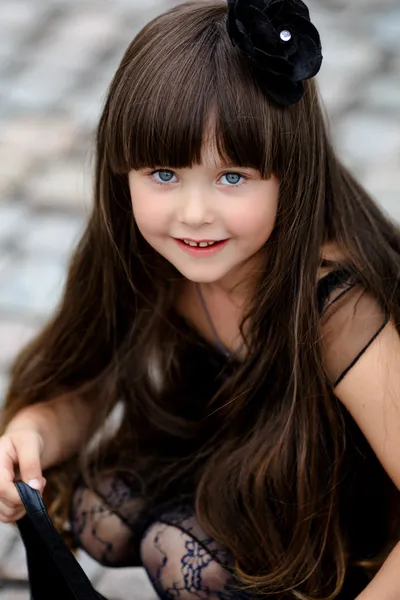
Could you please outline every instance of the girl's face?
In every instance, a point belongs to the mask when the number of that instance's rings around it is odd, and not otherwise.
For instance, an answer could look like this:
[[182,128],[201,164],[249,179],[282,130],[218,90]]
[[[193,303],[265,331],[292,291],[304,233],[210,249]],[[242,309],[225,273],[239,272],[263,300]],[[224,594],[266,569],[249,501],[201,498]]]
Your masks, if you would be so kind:
[[257,255],[271,234],[276,218],[279,189],[278,179],[274,176],[268,180],[263,180],[257,169],[238,167],[221,163],[214,153],[212,145],[206,145],[203,152],[202,163],[189,168],[171,170],[161,165],[157,170],[146,169],[132,170],[129,174],[129,183],[134,217],[141,234],[152,247],[175,266],[184,277],[194,282],[215,283],[231,277],[237,272],[243,274],[243,269],[255,270],[257,263]]

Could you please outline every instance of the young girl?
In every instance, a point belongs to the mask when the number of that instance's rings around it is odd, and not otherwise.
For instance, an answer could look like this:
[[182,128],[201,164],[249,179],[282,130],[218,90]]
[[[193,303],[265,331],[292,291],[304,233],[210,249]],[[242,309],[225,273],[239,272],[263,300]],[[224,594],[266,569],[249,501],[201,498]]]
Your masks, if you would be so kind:
[[63,298],[54,318],[16,361],[3,414],[3,435],[0,440],[0,519],[8,523],[24,515],[13,481],[18,477],[43,491],[46,476],[45,500],[60,531],[69,522],[72,541],[107,566],[144,565],[159,596],[165,598],[233,598],[263,596],[284,599],[390,600],[400,595],[400,338],[400,233],[338,160],[329,140],[314,80],[322,61],[319,36],[301,0],[214,1],[185,3],[156,18],[139,33],[126,52],[112,82],[98,129],[94,205],[87,227],[73,257]]

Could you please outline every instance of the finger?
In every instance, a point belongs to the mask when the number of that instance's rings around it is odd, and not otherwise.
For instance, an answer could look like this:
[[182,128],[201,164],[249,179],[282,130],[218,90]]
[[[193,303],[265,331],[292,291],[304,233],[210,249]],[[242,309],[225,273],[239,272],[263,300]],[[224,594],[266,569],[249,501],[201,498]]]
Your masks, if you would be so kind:
[[23,504],[21,499],[20,498],[18,503],[12,502],[9,501],[3,498],[1,498],[0,502],[1,502],[6,506],[13,510],[20,509]]
[[15,512],[9,516],[6,516],[0,513],[0,522],[3,523],[8,524],[13,523],[19,520],[23,517],[25,516],[26,512],[25,510],[20,510],[22,511]]
[[16,451],[12,443],[8,438],[4,436],[0,438],[0,498],[12,504],[22,504],[18,493],[13,483],[15,474],[14,472],[15,464],[17,457]]
[[0,499],[7,502],[10,505],[16,506],[21,505],[22,501],[16,488],[13,481],[14,479],[14,474],[8,467],[0,466]]
[[0,515],[7,518],[12,518],[17,514],[21,513],[24,509],[20,507],[16,508],[12,508],[8,506],[1,499],[0,504]]
[[23,510],[19,511],[14,515],[13,520],[15,522],[23,518],[26,514],[26,510],[25,509],[21,509]]
[[22,480],[34,489],[41,491],[43,490],[43,479],[40,458],[40,446],[37,436],[30,437],[25,436],[18,446],[18,459],[20,475]]

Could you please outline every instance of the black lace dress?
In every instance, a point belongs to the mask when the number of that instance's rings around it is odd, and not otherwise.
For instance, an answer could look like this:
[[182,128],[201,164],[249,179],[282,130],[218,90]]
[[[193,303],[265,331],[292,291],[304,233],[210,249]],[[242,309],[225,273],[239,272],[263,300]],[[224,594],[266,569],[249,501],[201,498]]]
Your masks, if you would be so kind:
[[[244,597],[231,587],[229,578],[225,579],[220,571],[216,580],[216,565],[229,566],[233,558],[205,534],[196,520],[192,504],[180,499],[178,483],[170,501],[149,510],[140,494],[139,486],[128,479],[103,477],[94,493],[81,485],[77,487],[71,509],[71,528],[78,545],[103,564],[110,566],[145,566],[159,597],[206,598],[213,596],[223,599]],[[346,269],[332,271],[320,280],[318,286],[318,299],[328,360],[326,367],[335,388],[383,329],[389,319],[376,302]],[[349,429],[349,465],[354,477],[348,511],[345,518],[353,540],[354,553],[369,547],[372,555],[384,540],[385,524],[375,517],[385,511],[387,477],[365,439],[351,417],[347,414]],[[210,346],[209,351],[202,354],[202,390],[213,389],[226,360],[225,356]],[[340,596],[341,600],[353,600],[368,582],[360,571],[350,569],[344,589]],[[378,487],[370,487],[371,476],[380,483]],[[179,566],[179,573],[170,568],[172,563]]]

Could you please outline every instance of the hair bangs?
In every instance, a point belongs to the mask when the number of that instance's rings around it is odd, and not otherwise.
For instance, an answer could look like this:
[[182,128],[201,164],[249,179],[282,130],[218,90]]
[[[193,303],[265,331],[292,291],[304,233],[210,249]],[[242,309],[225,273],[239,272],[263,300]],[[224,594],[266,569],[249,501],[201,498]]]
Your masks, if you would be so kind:
[[[142,43],[143,32],[133,41],[122,62],[118,81],[111,96],[106,131],[108,162],[115,173],[127,173],[132,169],[166,166],[173,168],[182,168],[201,163],[204,143],[212,143],[219,158],[224,162],[239,166],[249,166],[259,169],[266,178],[273,170],[272,120],[265,117],[271,110],[269,103],[250,73],[247,65],[230,42],[226,29],[226,7],[222,5],[218,7],[188,3],[177,7],[147,25],[146,39],[151,39],[151,43]],[[154,30],[149,37],[149,27]]]
[[215,87],[215,125],[213,133],[218,154],[222,157],[226,157],[234,165],[258,169],[264,178],[270,177],[273,172],[276,159],[273,152],[277,146],[273,142],[280,133],[279,118],[274,118],[275,109],[262,91],[250,69],[248,64],[232,45],[226,31],[226,25],[224,21],[220,26],[220,35],[213,63]]

